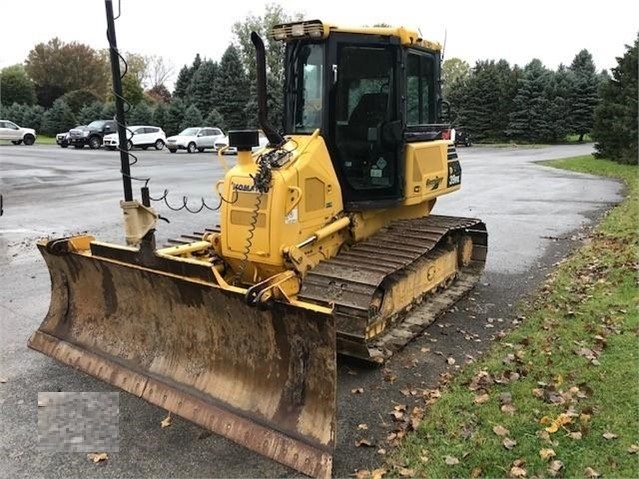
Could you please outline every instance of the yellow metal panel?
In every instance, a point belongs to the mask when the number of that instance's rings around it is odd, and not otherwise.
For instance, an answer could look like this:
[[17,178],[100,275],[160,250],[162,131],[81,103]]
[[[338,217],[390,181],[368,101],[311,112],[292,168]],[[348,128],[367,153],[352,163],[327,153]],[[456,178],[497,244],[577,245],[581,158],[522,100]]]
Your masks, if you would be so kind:
[[314,177],[312,178],[306,178],[304,191],[305,197],[305,211],[310,212],[325,208],[325,183],[318,178]]

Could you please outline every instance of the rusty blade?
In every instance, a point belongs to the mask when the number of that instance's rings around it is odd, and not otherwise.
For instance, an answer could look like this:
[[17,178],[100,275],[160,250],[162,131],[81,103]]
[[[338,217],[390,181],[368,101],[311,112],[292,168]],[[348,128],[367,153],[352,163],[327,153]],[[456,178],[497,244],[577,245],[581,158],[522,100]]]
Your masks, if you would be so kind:
[[51,308],[42,324],[29,340],[30,347],[171,411],[257,452],[310,476],[330,477],[335,438],[336,394],[335,322],[331,315],[279,303],[267,312],[245,305],[242,294],[221,289],[214,283],[121,261],[77,253],[54,254],[42,243],[40,248],[49,268],[52,284]]

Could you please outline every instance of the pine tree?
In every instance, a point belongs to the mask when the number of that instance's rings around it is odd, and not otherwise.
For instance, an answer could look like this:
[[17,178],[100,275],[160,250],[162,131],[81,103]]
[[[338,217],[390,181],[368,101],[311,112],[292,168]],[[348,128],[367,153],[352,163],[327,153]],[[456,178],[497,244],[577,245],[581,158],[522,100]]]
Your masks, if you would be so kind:
[[173,97],[181,99],[187,103],[191,103],[191,90],[192,80],[195,74],[201,66],[202,62],[199,52],[195,57],[191,67],[184,65],[180,71],[177,78],[173,94]]
[[246,127],[246,118],[244,110],[248,100],[248,82],[237,50],[232,44],[226,50],[221,60],[214,83],[215,99],[215,107],[225,120],[225,127],[228,129],[237,129]]
[[207,116],[204,121],[204,125],[208,127],[216,127],[226,131],[225,121],[222,115],[214,108]]
[[62,99],[58,99],[53,102],[52,107],[45,112],[43,119],[43,132],[52,135],[62,132],[65,132],[72,128],[76,125],[76,119],[70,107]]
[[115,119],[116,115],[116,110],[115,103],[113,102],[108,102],[103,105],[102,110],[100,115],[101,119]]
[[153,111],[152,120],[152,124],[166,130],[166,123],[168,114],[168,110],[166,106],[162,103],[158,103]]
[[633,46],[626,46],[626,51],[623,57],[617,57],[617,66],[612,69],[612,79],[603,85],[601,89],[601,102],[596,109],[593,133],[595,141],[596,157],[610,159],[620,163],[637,164],[638,152],[637,148],[638,128],[638,109],[637,104],[639,51],[639,39],[636,39]]
[[556,143],[564,140],[567,134],[572,132],[570,96],[573,86],[574,74],[563,65],[560,65],[556,72],[551,72],[549,80],[544,93],[549,103],[548,121],[551,125],[550,136],[544,140],[552,143]]
[[181,127],[186,109],[186,105],[182,100],[178,98],[174,98],[169,106],[166,117],[165,124],[165,131],[168,136],[175,135],[181,131],[180,127]]
[[573,72],[574,78],[571,99],[571,121],[572,131],[579,135],[579,141],[583,141],[584,135],[592,130],[594,119],[594,112],[599,100],[598,92],[599,84],[599,80],[591,54],[585,49],[579,52],[575,57],[569,69]]
[[210,60],[204,60],[201,64],[193,76],[189,90],[190,103],[195,105],[202,112],[207,113],[216,106],[216,102],[214,86],[219,64]]
[[39,105],[33,105],[25,108],[23,118],[23,126],[37,130],[35,131],[40,131],[42,127],[42,123],[44,114],[44,108]]
[[181,130],[191,127],[199,127],[203,126],[203,120],[202,115],[199,109],[195,105],[191,105],[185,110],[184,116],[180,125]]
[[507,134],[512,138],[529,142],[535,142],[542,141],[552,136],[551,125],[549,121],[550,102],[545,93],[549,79],[549,72],[538,59],[533,59],[525,68],[519,83],[518,93],[514,99],[514,109],[510,116]]
[[127,118],[127,123],[130,125],[146,125],[150,124],[152,120],[153,112],[149,106],[144,102],[142,102],[137,105],[133,107],[129,114]]
[[95,102],[81,108],[77,116],[78,122],[83,125],[87,125],[91,122],[95,120],[107,118],[103,116],[103,111],[104,105],[99,102]]

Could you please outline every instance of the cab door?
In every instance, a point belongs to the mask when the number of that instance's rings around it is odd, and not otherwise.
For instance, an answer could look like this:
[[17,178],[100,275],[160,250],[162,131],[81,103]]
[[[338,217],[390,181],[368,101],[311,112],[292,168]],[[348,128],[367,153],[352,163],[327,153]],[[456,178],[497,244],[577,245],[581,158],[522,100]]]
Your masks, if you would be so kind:
[[398,83],[399,47],[383,37],[343,35],[331,35],[335,40],[330,49],[329,56],[333,74],[331,92],[329,123],[329,141],[334,164],[338,172],[347,209],[374,209],[391,206],[398,203],[403,197],[402,129],[398,109]]

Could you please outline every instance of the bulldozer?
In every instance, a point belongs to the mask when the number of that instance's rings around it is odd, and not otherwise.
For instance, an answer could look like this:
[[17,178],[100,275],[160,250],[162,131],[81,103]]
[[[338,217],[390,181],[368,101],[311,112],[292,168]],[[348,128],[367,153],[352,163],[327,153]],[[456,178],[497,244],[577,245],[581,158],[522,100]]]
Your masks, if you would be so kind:
[[[251,34],[256,53],[259,126],[270,143],[257,151],[258,130],[231,130],[228,143],[237,149],[237,162],[213,188],[221,200],[219,225],[159,247],[155,243],[158,212],[150,206],[148,188],[142,188],[141,201],[133,200],[127,148],[121,150],[124,191],[123,211],[126,245],[106,243],[88,235],[42,240],[37,244],[51,274],[51,306],[39,329],[30,337],[28,346],[135,395],[285,465],[312,477],[330,477],[336,438],[337,354],[383,364],[476,284],[484,266],[487,248],[487,229],[481,220],[430,214],[439,196],[460,190],[462,168],[450,135],[450,107],[441,97],[441,46],[404,27],[341,27],[313,20],[274,26],[270,38],[285,43],[284,118],[281,130],[268,123],[265,48],[259,34]],[[110,1],[106,0],[114,87],[120,88],[119,69]],[[126,145],[122,104],[117,103],[120,145]]]

